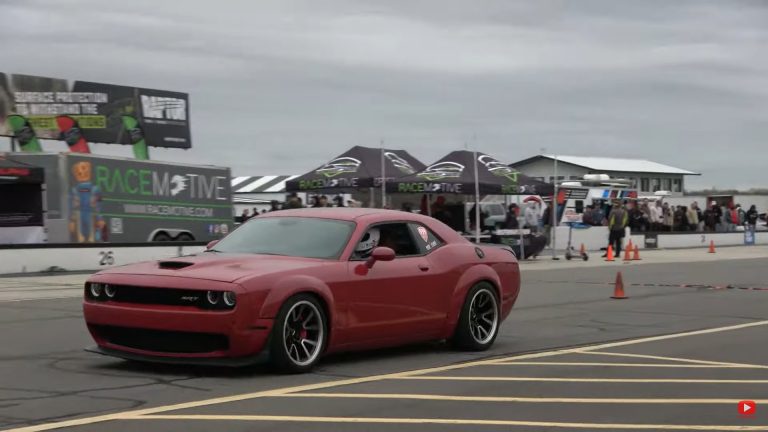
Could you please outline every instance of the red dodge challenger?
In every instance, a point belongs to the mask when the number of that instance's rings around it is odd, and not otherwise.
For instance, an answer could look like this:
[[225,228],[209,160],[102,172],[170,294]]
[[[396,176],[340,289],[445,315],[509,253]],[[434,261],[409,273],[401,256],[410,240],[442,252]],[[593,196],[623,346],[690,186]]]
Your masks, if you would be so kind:
[[93,275],[85,284],[84,318],[97,346],[89,350],[126,359],[201,364],[245,365],[266,358],[279,369],[289,372],[309,371],[322,355],[334,352],[386,347],[447,338],[459,349],[484,350],[493,344],[502,321],[508,316],[519,293],[520,281],[518,262],[510,249],[476,246],[434,218],[400,211],[350,208],[280,210],[253,218],[200,254],[113,268]]

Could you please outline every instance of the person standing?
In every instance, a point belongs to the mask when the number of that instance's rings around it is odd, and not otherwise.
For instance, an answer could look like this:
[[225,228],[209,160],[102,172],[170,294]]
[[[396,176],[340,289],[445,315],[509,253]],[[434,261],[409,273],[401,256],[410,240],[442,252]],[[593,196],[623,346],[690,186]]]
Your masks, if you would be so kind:
[[615,201],[612,209],[608,217],[609,239],[609,245],[612,246],[615,256],[619,256],[621,252],[622,244],[625,233],[625,228],[627,227],[629,220],[628,212],[622,207],[619,201]]
[[706,230],[710,232],[714,232],[717,231],[717,228],[721,222],[721,218],[722,214],[720,208],[715,201],[711,201],[709,207],[705,210],[704,215],[704,219]]
[[674,220],[674,212],[667,202],[662,205],[662,216],[663,230],[670,232],[673,230]]
[[699,221],[699,217],[696,206],[695,201],[687,211],[686,214],[688,226],[688,230],[694,232],[698,231]]
[[515,203],[511,203],[509,207],[506,215],[505,222],[505,229],[519,229],[518,212],[518,207]]
[[526,207],[524,214],[526,228],[530,229],[532,233],[536,233],[539,225],[538,214],[534,203],[530,202]]
[[662,230],[663,224],[663,210],[661,201],[656,201],[654,205],[650,208],[651,220],[651,224],[652,230],[657,232]]
[[751,205],[745,216],[745,221],[747,226],[750,230],[755,231],[757,222],[759,218],[759,214],[757,210],[755,205]]

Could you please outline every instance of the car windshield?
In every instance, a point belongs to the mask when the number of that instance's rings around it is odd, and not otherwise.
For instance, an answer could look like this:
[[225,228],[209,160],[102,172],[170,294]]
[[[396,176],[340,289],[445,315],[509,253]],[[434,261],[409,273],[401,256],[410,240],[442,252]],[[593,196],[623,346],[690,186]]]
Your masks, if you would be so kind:
[[216,244],[212,251],[217,252],[264,254],[327,259],[335,259],[339,257],[348,241],[354,227],[353,222],[326,219],[295,217],[269,217],[253,219],[244,224]]

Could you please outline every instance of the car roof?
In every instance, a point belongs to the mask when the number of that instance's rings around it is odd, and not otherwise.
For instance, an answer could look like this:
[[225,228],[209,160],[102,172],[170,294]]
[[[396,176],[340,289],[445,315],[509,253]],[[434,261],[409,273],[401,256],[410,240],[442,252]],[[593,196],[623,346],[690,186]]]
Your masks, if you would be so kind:
[[264,216],[311,217],[332,219],[353,221],[353,220],[373,218],[384,220],[399,219],[417,220],[420,216],[409,212],[392,210],[369,208],[330,207],[326,208],[310,208],[290,209],[275,211],[262,215]]

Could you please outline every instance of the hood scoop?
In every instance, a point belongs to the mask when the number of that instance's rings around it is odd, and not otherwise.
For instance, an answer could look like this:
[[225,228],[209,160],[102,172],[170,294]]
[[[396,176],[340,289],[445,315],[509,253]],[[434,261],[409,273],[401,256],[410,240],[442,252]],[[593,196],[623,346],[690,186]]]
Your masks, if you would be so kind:
[[182,269],[194,265],[194,262],[176,261],[161,261],[158,263],[160,269],[164,269],[175,270]]

